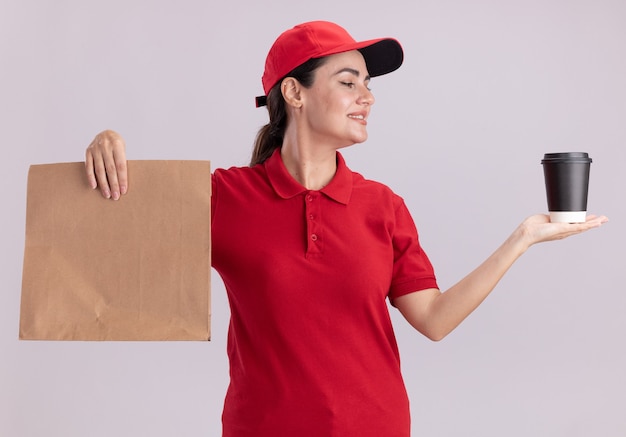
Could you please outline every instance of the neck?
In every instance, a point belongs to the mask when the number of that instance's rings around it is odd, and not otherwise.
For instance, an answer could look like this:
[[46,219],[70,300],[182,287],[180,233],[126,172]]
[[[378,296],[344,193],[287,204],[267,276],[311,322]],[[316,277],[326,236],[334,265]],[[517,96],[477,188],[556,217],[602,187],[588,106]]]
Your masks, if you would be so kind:
[[284,164],[289,173],[302,185],[309,190],[319,190],[326,186],[331,181],[335,174],[337,169],[336,156],[336,150],[332,148],[325,149],[308,147],[301,146],[303,143],[284,141],[281,151],[281,156]]

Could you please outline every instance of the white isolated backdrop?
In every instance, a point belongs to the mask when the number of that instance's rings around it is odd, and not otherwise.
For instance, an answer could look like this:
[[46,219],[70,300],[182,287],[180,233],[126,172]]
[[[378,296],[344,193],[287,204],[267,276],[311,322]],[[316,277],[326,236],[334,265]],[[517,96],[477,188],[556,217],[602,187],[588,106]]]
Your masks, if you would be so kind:
[[18,340],[27,174],[30,164],[83,160],[84,150],[96,133],[108,127],[119,131],[127,140],[129,159],[211,159],[214,168],[247,164],[254,135],[267,118],[265,110],[254,108],[253,97],[262,93],[260,81],[266,51],[280,32],[304,20],[323,19],[339,22],[359,40],[394,35],[404,44],[406,61],[398,72],[371,81],[377,100],[369,125],[370,139],[343,152],[352,169],[387,184],[406,199],[444,290],[470,271],[495,249],[525,216],[546,210],[540,158],[548,151],[587,151],[593,159],[589,200],[589,211],[608,215],[612,221],[602,228],[568,240],[535,246],[518,261],[486,302],[446,339],[435,344],[422,338],[391,308],[412,408],[414,436],[604,436],[626,436],[626,349],[626,288],[624,284],[626,129],[626,4],[621,0],[455,0],[319,1],[312,3],[280,1],[0,0],[0,115],[4,156],[1,246],[3,287],[0,296],[0,436],[15,437],[54,436],[219,436],[222,403],[228,380],[225,343],[229,312],[220,277],[213,276],[212,342],[31,342]]

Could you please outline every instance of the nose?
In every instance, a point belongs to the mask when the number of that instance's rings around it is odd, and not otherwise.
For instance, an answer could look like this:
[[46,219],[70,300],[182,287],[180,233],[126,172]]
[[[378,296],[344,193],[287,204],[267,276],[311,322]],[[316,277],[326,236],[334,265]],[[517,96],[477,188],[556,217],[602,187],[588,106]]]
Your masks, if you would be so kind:
[[372,105],[375,103],[375,99],[373,94],[371,90],[365,85],[360,85],[362,86],[362,90],[359,97],[358,102],[359,104],[368,105]]

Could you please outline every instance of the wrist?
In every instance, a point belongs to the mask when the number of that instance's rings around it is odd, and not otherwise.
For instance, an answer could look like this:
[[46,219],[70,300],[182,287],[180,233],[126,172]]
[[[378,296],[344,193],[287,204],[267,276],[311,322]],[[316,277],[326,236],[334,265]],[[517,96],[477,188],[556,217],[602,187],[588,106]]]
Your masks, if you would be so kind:
[[528,227],[525,223],[521,223],[515,230],[511,235],[507,241],[511,248],[518,257],[527,251],[534,243],[531,233]]

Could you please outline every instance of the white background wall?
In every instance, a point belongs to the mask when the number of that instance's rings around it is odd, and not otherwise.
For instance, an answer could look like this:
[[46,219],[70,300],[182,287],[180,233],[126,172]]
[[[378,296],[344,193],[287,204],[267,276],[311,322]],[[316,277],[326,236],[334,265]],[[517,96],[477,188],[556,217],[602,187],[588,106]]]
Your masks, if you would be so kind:
[[626,3],[622,0],[414,0],[344,0],[239,2],[139,0],[0,0],[0,120],[3,156],[1,249],[2,289],[0,296],[0,436],[219,436],[222,401],[228,380],[225,346],[228,310],[220,278],[213,278],[213,342],[150,343],[18,342],[18,331],[27,175],[29,164],[83,160],[83,151],[98,131],[113,127],[126,137],[129,159],[211,159],[214,167],[246,165],[256,131],[266,120],[266,110],[254,108],[253,97],[261,93],[260,78],[266,51],[279,33],[299,22],[322,18],[340,23],[358,39],[395,35],[404,44],[406,61],[399,71],[371,82],[377,99],[371,119],[369,141],[344,152],[351,168],[386,183],[407,200],[443,289],[453,284],[493,251],[525,216],[546,210],[540,161],[544,152],[587,151],[593,157],[589,209],[612,218],[604,228],[567,240],[533,247],[512,269],[493,294],[461,327],[441,343],[431,343],[412,330],[392,309],[412,406],[414,436],[625,436],[626,288],[624,284],[626,132]]

